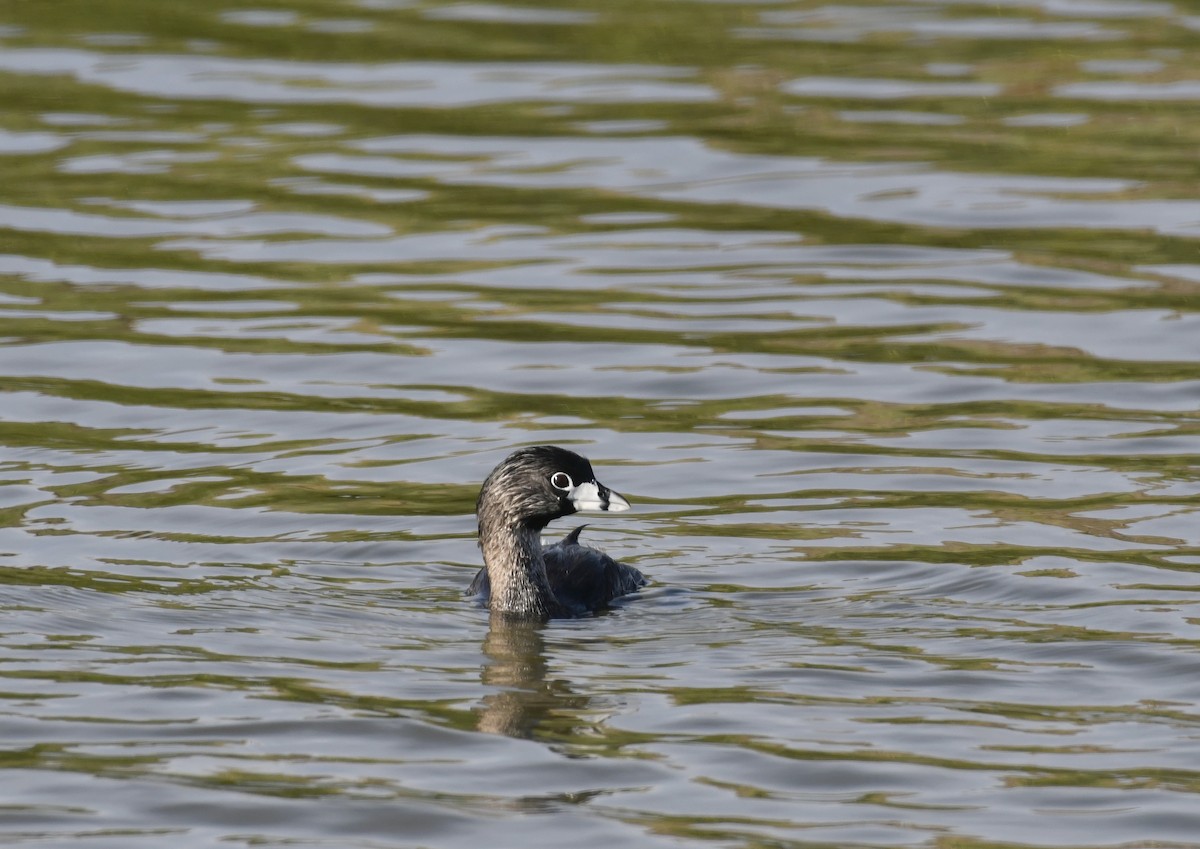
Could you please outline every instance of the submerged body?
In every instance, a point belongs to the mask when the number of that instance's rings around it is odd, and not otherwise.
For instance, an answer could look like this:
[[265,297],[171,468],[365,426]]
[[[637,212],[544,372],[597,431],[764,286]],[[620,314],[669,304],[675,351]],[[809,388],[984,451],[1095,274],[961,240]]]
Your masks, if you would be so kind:
[[630,508],[626,499],[598,483],[586,458],[551,445],[517,450],[493,470],[481,488],[478,504],[479,538],[485,565],[471,583],[468,593],[479,596],[495,612],[530,618],[575,617],[606,607],[614,598],[634,591],[646,583],[645,577],[637,570],[579,542],[580,526],[556,544],[542,547],[539,533],[551,520],[583,510],[622,511]]

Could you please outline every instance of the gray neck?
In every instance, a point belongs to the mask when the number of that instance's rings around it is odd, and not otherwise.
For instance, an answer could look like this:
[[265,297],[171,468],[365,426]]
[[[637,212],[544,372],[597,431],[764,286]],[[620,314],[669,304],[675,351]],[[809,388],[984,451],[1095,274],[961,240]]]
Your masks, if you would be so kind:
[[560,612],[560,606],[548,582],[539,531],[522,525],[480,521],[479,539],[490,584],[489,606],[492,611],[530,617],[547,618]]

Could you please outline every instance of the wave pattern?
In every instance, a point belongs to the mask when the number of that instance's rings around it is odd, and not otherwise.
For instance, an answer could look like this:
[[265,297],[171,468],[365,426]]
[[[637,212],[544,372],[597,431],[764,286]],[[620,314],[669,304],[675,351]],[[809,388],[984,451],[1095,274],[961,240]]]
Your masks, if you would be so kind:
[[[158,0],[68,0],[0,8],[0,75],[10,107],[0,124],[0,727],[5,845],[295,845],[336,847],[526,845],[950,847],[1200,847],[1200,475],[1200,276],[1194,16],[1171,4],[1130,0],[817,6],[808,2],[448,3],[380,0],[161,5]],[[636,510],[589,526],[587,536],[651,576],[652,586],[605,616],[544,626],[492,620],[460,595],[479,563],[472,511],[479,481],[514,445],[570,444],[587,454]]]

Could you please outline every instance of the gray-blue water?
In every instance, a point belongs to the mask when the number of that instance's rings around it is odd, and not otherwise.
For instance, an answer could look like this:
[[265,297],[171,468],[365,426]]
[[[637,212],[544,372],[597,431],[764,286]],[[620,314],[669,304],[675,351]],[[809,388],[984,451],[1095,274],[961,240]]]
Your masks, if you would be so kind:
[[[921,847],[951,849],[1200,847],[1200,200],[1199,13],[1185,3],[1116,0],[1000,2],[556,2],[8,0],[0,13],[0,842],[11,846],[132,849],[257,846],[357,849],[519,847]],[[543,625],[496,621],[461,596],[479,564],[473,513],[479,482],[513,447],[543,442],[574,447],[635,509],[593,519],[584,537],[649,574],[653,584],[602,616]]]

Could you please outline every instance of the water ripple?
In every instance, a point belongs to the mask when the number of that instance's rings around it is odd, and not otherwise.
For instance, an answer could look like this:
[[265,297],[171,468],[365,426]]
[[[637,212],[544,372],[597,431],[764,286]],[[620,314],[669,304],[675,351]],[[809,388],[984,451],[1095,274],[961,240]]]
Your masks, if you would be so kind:
[[[770,2],[656,2],[625,8],[358,0],[310,0],[231,9],[125,0],[0,9],[0,71],[9,107],[0,126],[0,522],[0,733],[5,741],[0,843],[158,849],[164,842],[359,847],[525,845],[951,847],[1199,847],[1200,566],[1198,224],[1192,18],[1183,7],[1137,0],[1032,0],[806,7]],[[556,442],[586,453],[635,510],[589,523],[585,539],[645,571],[652,584],[601,616],[541,624],[493,618],[461,596],[480,562],[473,511],[480,480],[515,445]]]

